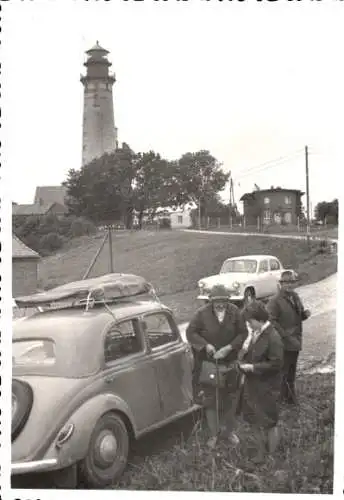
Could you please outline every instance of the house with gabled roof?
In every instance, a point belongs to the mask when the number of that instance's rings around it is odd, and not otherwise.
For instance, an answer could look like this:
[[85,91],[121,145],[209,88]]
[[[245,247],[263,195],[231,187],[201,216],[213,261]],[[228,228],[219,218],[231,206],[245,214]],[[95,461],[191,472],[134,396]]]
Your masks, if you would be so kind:
[[12,296],[17,297],[21,295],[27,295],[37,291],[38,273],[38,264],[41,256],[22,242],[16,235],[12,234]]
[[250,193],[245,193],[240,199],[243,203],[243,208],[246,225],[257,225],[257,219],[259,219],[261,224],[265,225],[276,224],[297,225],[298,221],[302,214],[302,205],[301,198],[305,193],[298,189],[289,189],[271,186],[271,189],[256,189]]
[[67,207],[59,203],[53,202],[55,203],[41,204],[37,203],[31,204],[20,204],[12,205],[12,215],[18,218],[24,218],[32,216],[40,217],[45,216],[49,214],[53,214],[57,216],[61,216],[65,215],[68,211]]

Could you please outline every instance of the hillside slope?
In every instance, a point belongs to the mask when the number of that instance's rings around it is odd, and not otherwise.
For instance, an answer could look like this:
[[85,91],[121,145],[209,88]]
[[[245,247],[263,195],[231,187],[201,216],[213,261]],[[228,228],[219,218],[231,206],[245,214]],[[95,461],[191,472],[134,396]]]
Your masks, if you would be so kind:
[[[115,272],[122,272],[142,275],[154,285],[166,304],[174,310],[180,322],[189,320],[191,314],[199,305],[196,299],[196,290],[197,282],[201,277],[218,273],[222,263],[226,258],[246,254],[269,254],[276,255],[286,267],[297,269],[301,275],[301,284],[314,283],[336,272],[337,268],[337,256],[332,254],[318,254],[318,243],[312,243],[311,252],[304,241],[275,239],[256,236],[251,237],[214,235],[173,231],[160,231],[122,232],[118,231],[113,233],[113,259]],[[102,242],[103,234],[91,237],[83,237],[73,240],[60,252],[53,256],[44,258],[39,267],[40,287],[47,288],[82,278]],[[109,247],[106,243],[89,277],[102,275],[109,272]]]

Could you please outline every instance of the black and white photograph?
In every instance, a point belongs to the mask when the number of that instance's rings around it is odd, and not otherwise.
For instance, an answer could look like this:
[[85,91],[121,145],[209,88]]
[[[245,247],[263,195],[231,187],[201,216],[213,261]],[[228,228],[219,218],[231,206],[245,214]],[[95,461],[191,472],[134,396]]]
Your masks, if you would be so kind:
[[6,499],[58,499],[63,491],[67,500],[85,494],[91,499],[109,495],[165,494],[248,493],[343,495],[341,411],[343,361],[340,306],[339,207],[343,167],[344,107],[344,1],[338,0],[97,0],[10,0],[1,4],[1,369],[1,484]]

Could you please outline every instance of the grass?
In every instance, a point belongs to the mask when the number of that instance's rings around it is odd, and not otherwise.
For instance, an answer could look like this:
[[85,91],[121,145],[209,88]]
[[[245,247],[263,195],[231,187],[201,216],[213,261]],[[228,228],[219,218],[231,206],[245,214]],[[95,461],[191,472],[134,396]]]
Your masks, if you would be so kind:
[[[304,241],[267,238],[258,236],[250,237],[200,234],[175,231],[154,231],[128,232],[113,232],[113,258],[115,271],[142,275],[153,283],[165,303],[175,311],[178,322],[186,321],[199,305],[196,299],[197,293],[196,287],[199,279],[208,275],[217,274],[223,261],[228,257],[246,254],[269,254],[276,255],[286,267],[297,269],[300,274],[301,284],[314,283],[337,271],[337,256],[333,254],[319,254],[319,243],[312,241],[310,251]],[[39,271],[41,288],[47,288],[82,278],[99,247],[103,237],[102,233],[92,237],[82,237],[71,241],[57,254],[43,259]],[[109,272],[109,248],[106,243],[90,276],[96,276]]]
[[326,421],[326,413],[334,403],[334,375],[303,376],[298,377],[299,409],[281,409],[281,430],[282,438],[278,451],[267,459],[264,465],[258,467],[251,462],[256,449],[250,428],[240,421],[238,425],[238,434],[241,439],[241,443],[238,449],[229,449],[224,438],[220,441],[217,450],[211,451],[204,446],[205,442],[204,424],[200,417],[188,417],[138,442],[129,466],[115,489],[142,490],[205,491],[299,493],[332,493],[333,469],[333,423]]

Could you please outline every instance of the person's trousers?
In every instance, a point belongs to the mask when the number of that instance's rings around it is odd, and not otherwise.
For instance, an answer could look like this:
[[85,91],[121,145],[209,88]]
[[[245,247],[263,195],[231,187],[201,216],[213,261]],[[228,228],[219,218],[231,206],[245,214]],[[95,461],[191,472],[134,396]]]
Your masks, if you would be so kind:
[[284,350],[284,358],[282,382],[281,393],[281,400],[287,402],[291,403],[296,402],[295,387],[295,383],[297,364],[299,353],[299,351],[292,351]]

